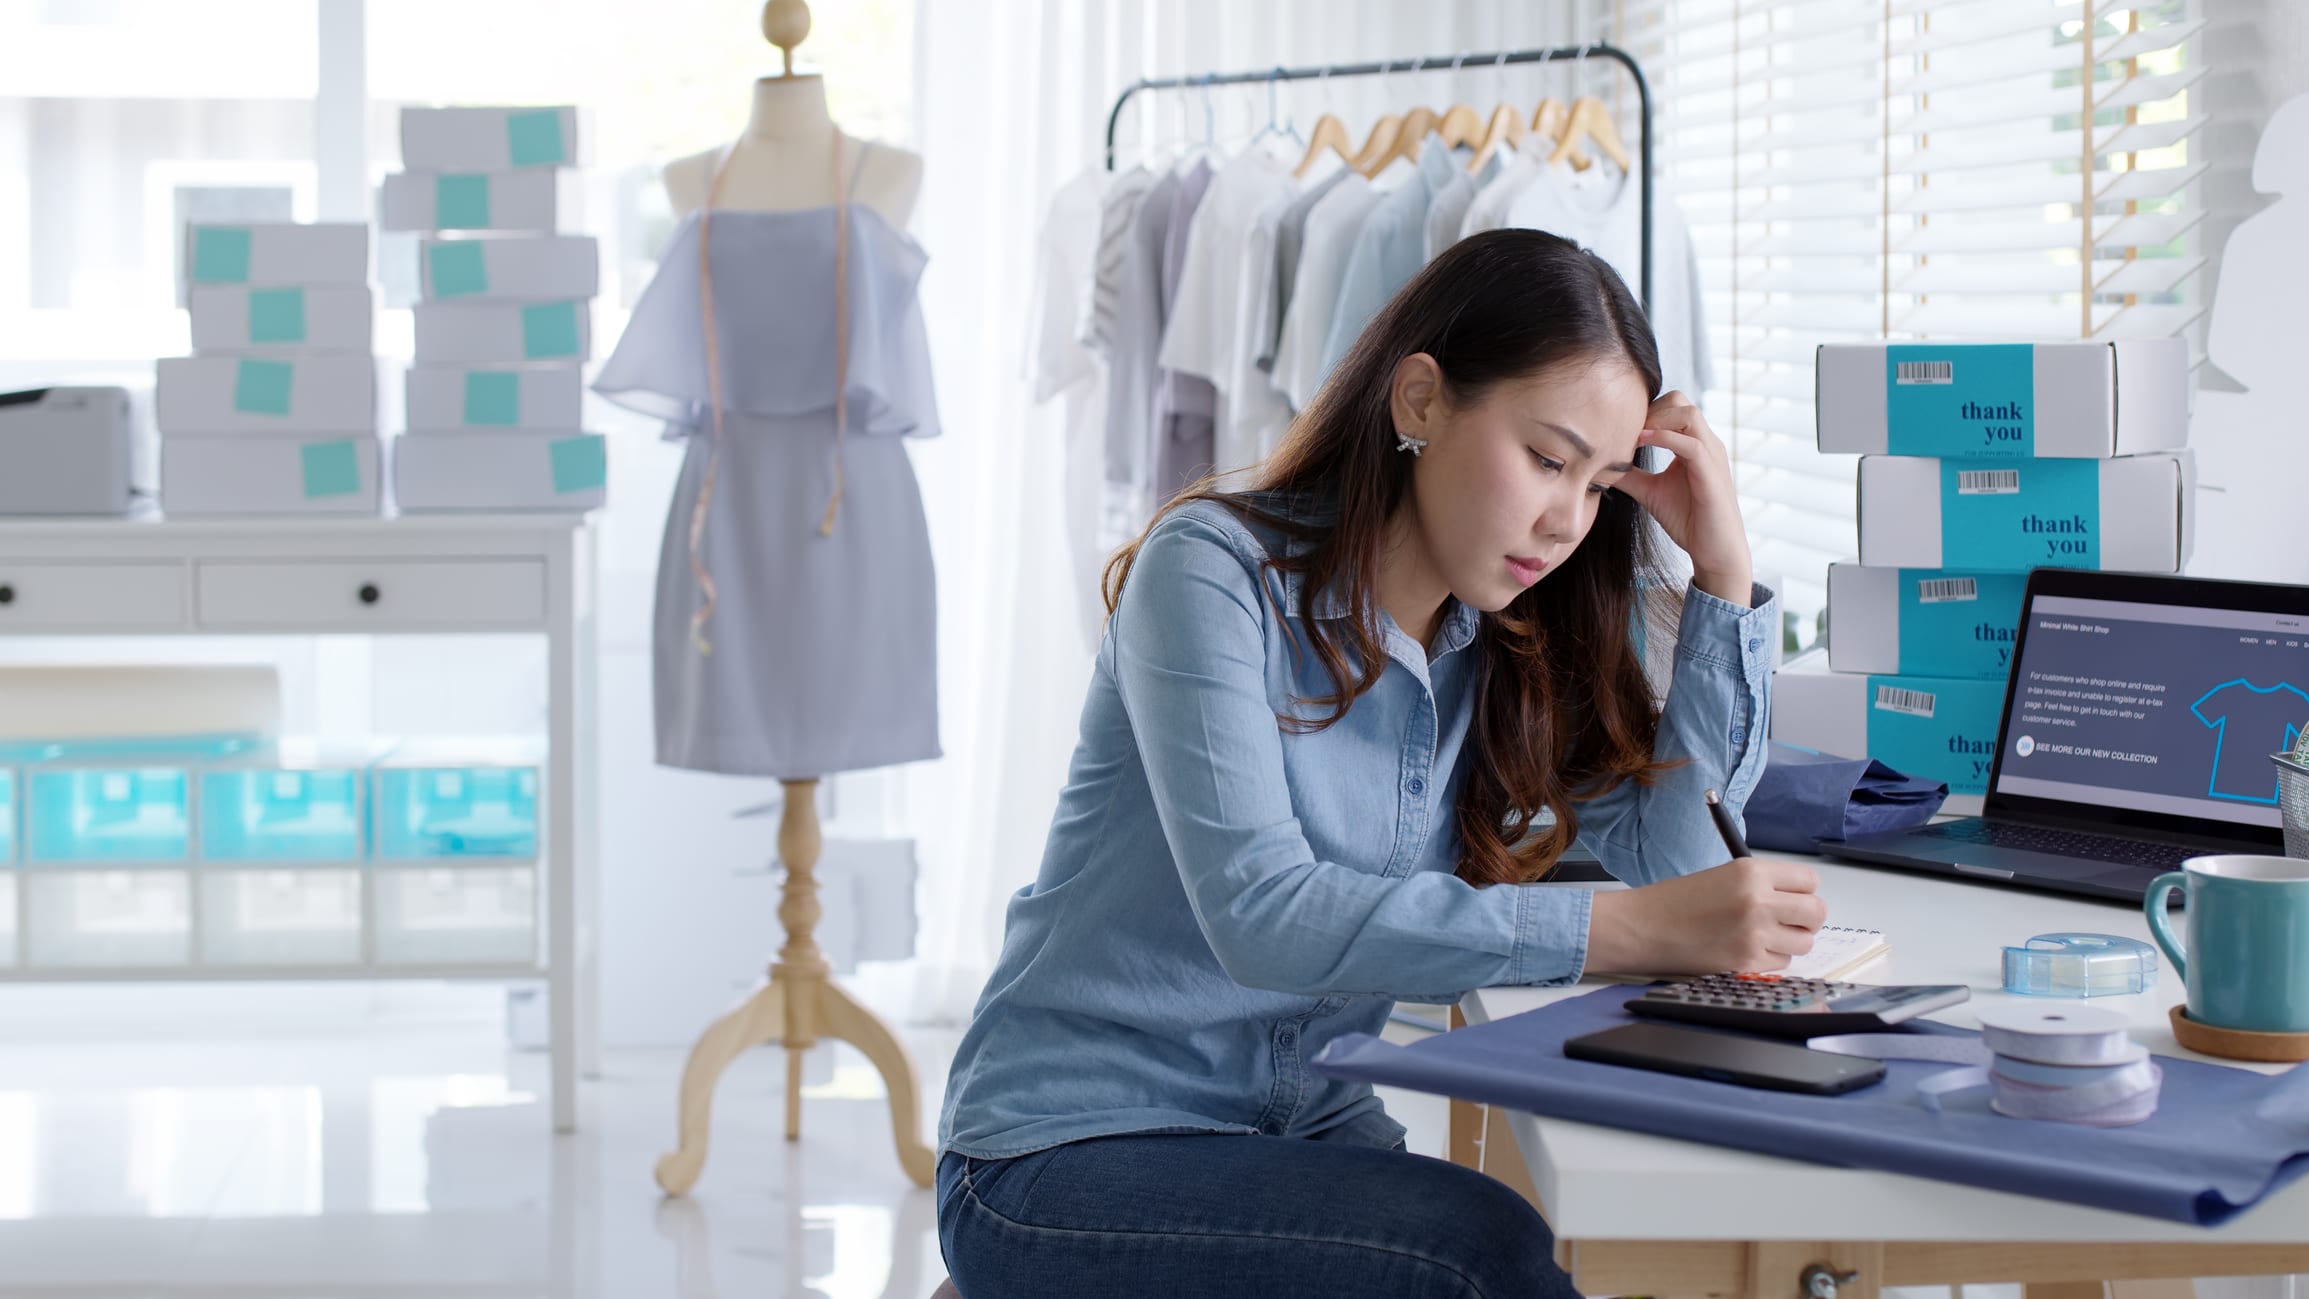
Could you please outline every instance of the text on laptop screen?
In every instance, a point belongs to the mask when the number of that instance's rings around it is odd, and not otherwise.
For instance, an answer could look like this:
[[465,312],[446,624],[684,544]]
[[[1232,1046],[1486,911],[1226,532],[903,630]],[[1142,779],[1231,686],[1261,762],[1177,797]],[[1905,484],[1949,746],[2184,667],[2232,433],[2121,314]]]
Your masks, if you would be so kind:
[[2309,722],[2309,617],[2284,614],[2049,596],[2034,599],[2015,676],[1997,793],[2107,804],[2270,828],[2281,824],[2274,752],[2287,750]]

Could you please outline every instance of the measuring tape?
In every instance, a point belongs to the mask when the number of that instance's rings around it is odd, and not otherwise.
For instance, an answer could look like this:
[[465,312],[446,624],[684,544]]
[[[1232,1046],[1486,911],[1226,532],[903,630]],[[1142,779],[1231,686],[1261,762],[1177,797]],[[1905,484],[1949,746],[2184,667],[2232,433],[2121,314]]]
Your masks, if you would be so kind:
[[1891,1033],[1848,1034],[1812,1039],[1811,1049],[1883,1060],[1922,1060],[1964,1066],[1927,1077],[1919,1083],[1919,1098],[1926,1108],[1939,1112],[1946,1096],[1987,1087],[1992,1109],[2009,1117],[2097,1126],[2125,1126],[2143,1121],[2156,1112],[2162,1073],[2147,1049],[2130,1038],[2125,1017],[2093,1007],[1992,1006],[1980,1011],[1981,1034],[1977,1038]]

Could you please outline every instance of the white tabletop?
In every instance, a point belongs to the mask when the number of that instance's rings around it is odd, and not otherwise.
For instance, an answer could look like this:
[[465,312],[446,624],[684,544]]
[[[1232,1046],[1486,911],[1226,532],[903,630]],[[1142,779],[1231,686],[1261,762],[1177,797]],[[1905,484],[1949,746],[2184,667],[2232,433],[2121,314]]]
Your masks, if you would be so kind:
[[[1891,1173],[1836,1168],[1516,1112],[1510,1122],[1552,1226],[1563,1239],[2067,1241],[2206,1241],[2309,1243],[2309,1179],[2293,1184],[2223,1228],[2214,1230]],[[2004,1002],[2047,1003],[2002,992],[2001,949],[2045,932],[2080,931],[2148,938],[2140,908],[1805,858],[1818,869],[1831,923],[1880,929],[1892,947],[1890,956],[1848,977],[1870,983],[1964,983],[1973,989],[1973,1000],[1931,1018],[1971,1028],[1981,1007]],[[2136,1038],[2157,1054],[2211,1060],[2176,1045],[2166,1011],[2185,997],[2181,981],[2161,958],[2158,983],[2146,994],[2092,999],[2090,1005],[2128,1015]],[[1603,985],[1586,981],[1572,988],[1491,988],[1469,994],[1462,1007],[1470,1024],[1511,1016]],[[2241,1066],[2275,1073],[2286,1066]]]

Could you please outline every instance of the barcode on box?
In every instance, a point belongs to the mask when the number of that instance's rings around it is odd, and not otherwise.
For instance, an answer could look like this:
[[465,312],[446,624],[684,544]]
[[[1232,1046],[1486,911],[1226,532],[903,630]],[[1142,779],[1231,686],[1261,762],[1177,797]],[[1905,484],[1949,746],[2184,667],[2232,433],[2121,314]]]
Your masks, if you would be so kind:
[[1958,578],[1920,579],[1918,585],[1918,603],[1935,603],[1977,601],[1977,579],[1969,577]]
[[1953,361],[1907,361],[1896,363],[1896,383],[1905,385],[1924,384],[1953,384]]
[[1992,470],[1958,470],[1958,494],[2015,494],[2020,490],[2018,469],[1996,469]]
[[1890,686],[1878,686],[1875,698],[1875,707],[1881,710],[1928,718],[1935,716],[1936,696],[1932,693]]

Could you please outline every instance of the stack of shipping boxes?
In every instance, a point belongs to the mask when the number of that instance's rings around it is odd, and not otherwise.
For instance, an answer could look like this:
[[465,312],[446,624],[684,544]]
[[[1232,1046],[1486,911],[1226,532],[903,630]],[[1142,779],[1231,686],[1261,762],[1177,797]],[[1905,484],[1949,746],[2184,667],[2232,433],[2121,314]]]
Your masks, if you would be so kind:
[[187,226],[182,260],[194,355],[157,362],[155,421],[161,435],[161,500],[171,515],[376,515],[380,509],[380,468],[368,227],[358,223],[193,224]]
[[1830,566],[1826,646],[1792,660],[1775,675],[1773,739],[1841,756],[1871,756],[1907,774],[1947,782],[1952,812],[1977,812],[1988,785],[2027,572],[2039,566],[2175,574],[2189,557],[2194,469],[2186,451],[2188,357],[2183,340],[2110,343],[1830,344],[1817,354],[1817,445],[1823,452],[1858,453],[1859,560]]
[[404,171],[386,176],[379,194],[380,225],[386,232],[417,232],[413,365],[406,379],[406,434],[397,441],[394,463],[395,498],[403,512],[478,510],[585,510],[603,504],[606,476],[605,439],[581,430],[582,365],[591,355],[590,301],[598,292],[599,256],[595,238],[565,232],[577,224],[576,112],[565,107],[407,108],[400,119]]

